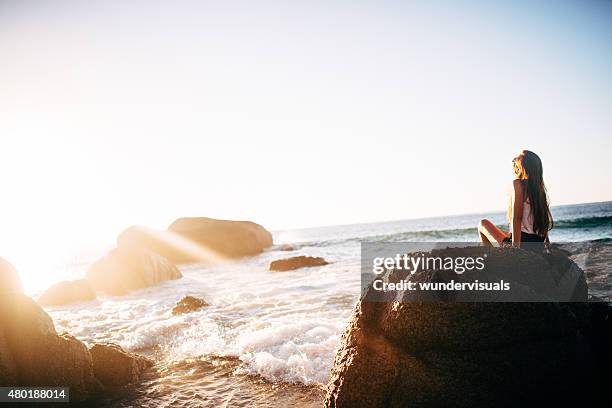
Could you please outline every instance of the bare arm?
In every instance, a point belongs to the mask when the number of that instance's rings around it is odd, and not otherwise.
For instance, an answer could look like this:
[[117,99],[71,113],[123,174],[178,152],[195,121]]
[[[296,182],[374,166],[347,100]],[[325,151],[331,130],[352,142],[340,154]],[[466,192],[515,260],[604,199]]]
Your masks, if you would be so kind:
[[512,204],[513,208],[512,217],[512,246],[519,246],[521,242],[521,226],[523,214],[524,200],[524,189],[523,185],[520,180],[514,180],[513,185],[514,189],[512,199],[513,203]]

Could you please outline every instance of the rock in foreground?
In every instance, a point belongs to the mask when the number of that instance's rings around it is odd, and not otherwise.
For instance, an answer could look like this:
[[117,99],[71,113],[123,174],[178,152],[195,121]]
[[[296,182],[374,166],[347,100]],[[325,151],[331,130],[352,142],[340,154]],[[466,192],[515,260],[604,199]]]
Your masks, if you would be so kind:
[[272,261],[269,265],[268,269],[271,271],[288,271],[293,270],[304,267],[311,267],[327,265],[328,263],[326,260],[320,257],[299,256],[294,257]]
[[138,381],[143,373],[153,365],[152,361],[144,357],[134,354],[125,352],[120,346],[113,344],[94,344],[90,350],[93,361],[93,371],[96,378],[103,384],[107,386],[120,386],[134,383]]
[[25,295],[16,294],[11,296],[0,296],[0,369],[0,386],[41,386],[70,387],[70,397],[73,402],[84,401],[100,388],[94,376],[91,355],[84,344],[68,334],[58,335],[50,317],[37,303]]
[[18,274],[15,268],[7,261],[0,257],[0,294],[5,293],[22,293],[22,287],[20,279]]
[[[589,392],[581,390],[577,380],[585,371],[576,352],[580,342],[579,330],[588,325],[588,306],[584,303],[464,303],[409,301],[411,295],[397,293],[397,297],[391,297],[385,302],[373,302],[362,299],[357,304],[344,334],[330,374],[325,402],[326,407],[356,407],[450,406],[473,407],[506,406],[532,406],[538,401],[545,401],[550,405],[576,397],[578,401]],[[487,263],[508,271],[515,268],[515,282],[522,282],[526,290],[538,291],[542,289],[530,285],[534,276],[543,275],[563,284],[565,270],[575,272],[577,267],[562,254],[553,253],[550,263],[537,254],[518,249],[508,250],[478,247],[457,249],[469,256],[487,253]],[[586,292],[582,287],[584,276],[568,284],[568,290],[576,292],[576,301],[586,301]],[[431,271],[422,271],[419,279],[436,282],[437,274]],[[398,271],[386,271],[386,278],[395,281],[406,276],[394,276]],[[435,255],[445,255],[443,250]],[[491,275],[496,271],[486,270]]]
[[185,296],[177,302],[177,304],[173,307],[172,312],[173,315],[177,315],[187,313],[198,310],[201,308],[208,306],[208,303],[201,299],[191,296]]
[[164,281],[182,278],[182,274],[177,267],[166,259],[155,253],[144,250],[118,248],[113,250],[106,256],[95,262],[90,268],[87,274],[87,278],[94,289],[111,295],[124,295],[131,291],[158,285]]
[[[0,291],[0,387],[69,387],[70,403],[82,402],[105,391],[104,385],[123,385],[132,383],[138,380],[143,372],[152,366],[153,362],[143,357],[124,352],[120,347],[113,345],[94,345],[90,351],[85,344],[69,334],[58,334],[51,318],[41,307],[29,297],[14,291]],[[16,282],[12,274],[11,281]]]
[[50,306],[61,305],[92,300],[96,298],[95,293],[91,287],[89,281],[85,279],[61,282],[52,286],[43,293],[38,300],[39,305]]
[[173,222],[166,231],[158,231],[143,227],[137,226],[130,227],[120,234],[117,240],[117,247],[122,248],[128,248],[145,249],[159,254],[177,264],[183,263],[217,261],[232,258],[256,255],[262,252],[266,248],[272,245],[272,234],[260,225],[249,221],[238,221],[220,220],[201,217],[199,218],[181,218]]

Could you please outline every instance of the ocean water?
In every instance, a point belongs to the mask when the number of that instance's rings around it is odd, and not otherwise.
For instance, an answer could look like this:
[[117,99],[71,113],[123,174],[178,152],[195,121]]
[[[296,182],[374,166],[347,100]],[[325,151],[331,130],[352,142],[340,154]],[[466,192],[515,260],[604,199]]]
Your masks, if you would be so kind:
[[[53,318],[58,331],[67,331],[87,343],[110,341],[116,343],[128,350],[147,355],[156,361],[156,369],[136,388],[121,391],[107,399],[95,402],[99,406],[321,406],[323,391],[338,343],[360,291],[360,242],[433,241],[477,241],[476,224],[482,218],[489,218],[499,225],[505,224],[504,213],[492,213],[282,231],[274,231],[275,246],[257,256],[219,265],[191,265],[181,267],[184,278],[119,297],[101,297],[95,301],[46,309]],[[551,235],[552,242],[578,242],[590,244],[612,241],[612,202],[557,207],[552,210],[556,223]],[[321,256],[330,261],[329,265],[280,273],[267,271],[267,265],[272,260],[295,255]],[[210,306],[186,315],[171,316],[171,307],[184,295],[192,295],[205,299]],[[596,275],[589,278],[593,283],[593,291],[600,295],[611,295],[609,264],[606,257]],[[281,251],[280,244],[294,245],[295,251]]]

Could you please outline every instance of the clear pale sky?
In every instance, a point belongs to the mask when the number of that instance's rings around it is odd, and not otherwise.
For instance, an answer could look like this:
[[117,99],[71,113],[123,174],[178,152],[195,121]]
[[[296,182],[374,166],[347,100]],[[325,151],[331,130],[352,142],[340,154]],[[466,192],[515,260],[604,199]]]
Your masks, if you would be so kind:
[[176,217],[192,215],[254,220],[271,229],[389,220],[505,209],[512,159],[522,147],[536,151],[542,158],[552,204],[612,200],[611,174],[612,104],[612,3],[603,1],[549,2],[369,2],[99,1],[5,1],[0,2],[0,172],[2,191],[0,218],[0,256],[41,256],[60,250],[65,253],[91,242],[111,242],[124,227],[137,223],[164,228]]

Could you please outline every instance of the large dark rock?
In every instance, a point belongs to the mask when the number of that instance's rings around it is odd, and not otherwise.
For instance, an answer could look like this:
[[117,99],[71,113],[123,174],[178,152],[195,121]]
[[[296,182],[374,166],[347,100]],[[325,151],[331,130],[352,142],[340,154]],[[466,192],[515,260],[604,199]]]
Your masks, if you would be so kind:
[[0,329],[0,386],[10,385],[13,384],[17,384],[18,380],[17,373],[17,368],[15,362],[11,353],[9,349],[7,341],[1,328]]
[[78,402],[89,398],[98,388],[99,383],[94,379],[91,355],[84,344],[68,334],[58,335],[49,316],[38,304],[25,295],[15,294],[0,297],[0,366],[9,367],[8,373],[0,374],[0,386],[39,386],[70,387],[71,401]]
[[[0,387],[11,386],[26,387],[70,387],[70,402],[81,402],[105,391],[105,385],[124,385],[136,382],[145,371],[153,365],[152,361],[144,357],[124,352],[118,345],[94,345],[90,351],[85,344],[69,334],[58,334],[51,318],[40,306],[30,298],[18,292],[6,290],[0,293]],[[15,282],[13,274],[11,269],[11,282]]]
[[182,274],[175,265],[156,253],[150,251],[139,249],[116,248],[107,255],[94,263],[86,274],[91,285],[95,290],[114,295],[123,295],[133,290],[159,285],[163,281],[182,278]]
[[90,350],[93,361],[93,368],[96,378],[105,385],[110,386],[121,386],[137,382],[145,371],[153,366],[153,362],[145,357],[130,353],[125,352],[120,346],[113,344],[94,344]]
[[88,280],[84,279],[61,282],[51,286],[39,297],[38,302],[40,305],[47,306],[61,305],[92,300],[96,298],[96,296]]
[[235,221],[221,220],[202,217],[198,218],[181,218],[172,223],[166,231],[159,231],[139,226],[134,226],[127,229],[120,234],[117,240],[117,247],[122,248],[146,249],[159,254],[177,264],[183,263],[217,261],[229,258],[257,255],[272,244],[272,235],[260,225],[247,221]]
[[177,315],[187,313],[198,310],[201,308],[208,306],[208,303],[201,299],[191,296],[185,296],[177,302],[177,304],[173,307],[172,312],[173,315]]
[[271,261],[268,268],[271,271],[287,271],[294,270],[299,268],[321,266],[329,264],[325,259],[320,257],[302,256],[298,256],[289,258]]
[[0,296],[4,293],[11,293],[13,292],[18,293],[22,293],[22,287],[20,279],[18,274],[15,268],[7,261],[0,257]]
[[[530,406],[542,400],[551,404],[583,398],[587,393],[581,390],[576,378],[584,373],[580,355],[581,331],[589,325],[587,303],[453,303],[451,294],[446,297],[446,302],[428,302],[422,293],[392,292],[385,301],[371,301],[369,297],[371,290],[357,303],[336,355],[328,383],[325,407],[349,407],[457,406],[466,407],[507,406]],[[526,293],[546,292],[549,284],[580,302],[586,301],[586,287],[582,274],[574,263],[557,251],[546,259],[539,254],[517,249],[499,249],[478,247],[439,251],[430,255],[478,256],[486,253],[488,258],[482,276],[492,280],[496,275],[510,280]],[[440,277],[436,271],[424,270],[410,277],[406,271],[389,270],[381,278],[396,281],[406,278],[422,281],[437,281]]]
[[[17,381],[17,368],[13,357],[11,353],[1,324],[6,317],[1,316],[9,311],[0,309],[0,385],[15,384]],[[22,288],[20,279],[16,270],[8,261],[0,258],[0,299],[4,299],[5,301],[22,292]],[[0,307],[5,303],[0,300]]]

